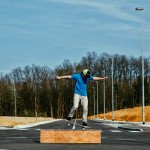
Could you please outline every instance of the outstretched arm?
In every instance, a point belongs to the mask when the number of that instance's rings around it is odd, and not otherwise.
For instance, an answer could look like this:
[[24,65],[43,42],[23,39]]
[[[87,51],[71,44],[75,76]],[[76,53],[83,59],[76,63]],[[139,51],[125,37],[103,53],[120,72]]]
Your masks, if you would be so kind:
[[64,76],[56,76],[57,79],[64,79],[71,78],[71,75],[68,75]]
[[109,78],[107,77],[93,77],[94,80],[103,80]]

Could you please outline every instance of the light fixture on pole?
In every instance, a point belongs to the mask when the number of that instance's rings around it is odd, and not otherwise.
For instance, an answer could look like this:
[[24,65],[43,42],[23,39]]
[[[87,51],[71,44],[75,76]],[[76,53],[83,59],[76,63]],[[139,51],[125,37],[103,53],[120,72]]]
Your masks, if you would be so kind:
[[136,11],[141,11],[141,37],[142,51],[142,121],[144,125],[145,123],[145,110],[144,112],[145,103],[144,88],[144,35],[143,37],[144,31],[143,25],[144,23],[143,14],[144,8],[140,7],[135,8]]

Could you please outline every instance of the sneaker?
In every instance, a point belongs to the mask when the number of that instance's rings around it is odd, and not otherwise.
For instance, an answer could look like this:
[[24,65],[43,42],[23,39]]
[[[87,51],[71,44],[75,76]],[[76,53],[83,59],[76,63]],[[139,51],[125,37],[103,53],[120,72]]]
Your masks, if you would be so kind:
[[87,127],[87,123],[85,122],[83,122],[82,125],[83,127]]
[[82,130],[84,131],[87,126],[87,124],[88,123],[84,122],[82,124]]
[[67,119],[70,123],[71,118],[72,117],[67,117]]
[[67,125],[68,126],[72,125],[71,124],[70,120],[71,122],[71,117],[67,117],[67,122],[68,120]]

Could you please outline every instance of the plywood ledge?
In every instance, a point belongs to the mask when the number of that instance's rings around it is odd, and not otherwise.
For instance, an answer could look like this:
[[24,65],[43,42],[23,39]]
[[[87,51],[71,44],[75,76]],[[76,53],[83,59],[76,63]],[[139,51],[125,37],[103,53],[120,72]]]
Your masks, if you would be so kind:
[[86,131],[78,130],[41,130],[40,133],[40,143],[101,143],[101,131],[99,130],[84,130]]

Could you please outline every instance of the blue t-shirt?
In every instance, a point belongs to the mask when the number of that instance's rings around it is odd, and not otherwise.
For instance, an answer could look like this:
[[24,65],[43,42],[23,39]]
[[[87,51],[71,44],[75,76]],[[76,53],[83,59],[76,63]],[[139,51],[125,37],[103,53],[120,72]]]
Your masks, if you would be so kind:
[[87,83],[89,80],[93,80],[93,76],[90,76],[90,78],[82,78],[82,75],[80,74],[75,74],[71,75],[71,78],[75,80],[76,82],[75,87],[75,91],[73,92],[82,96],[87,96],[87,92],[86,87],[87,87]]

